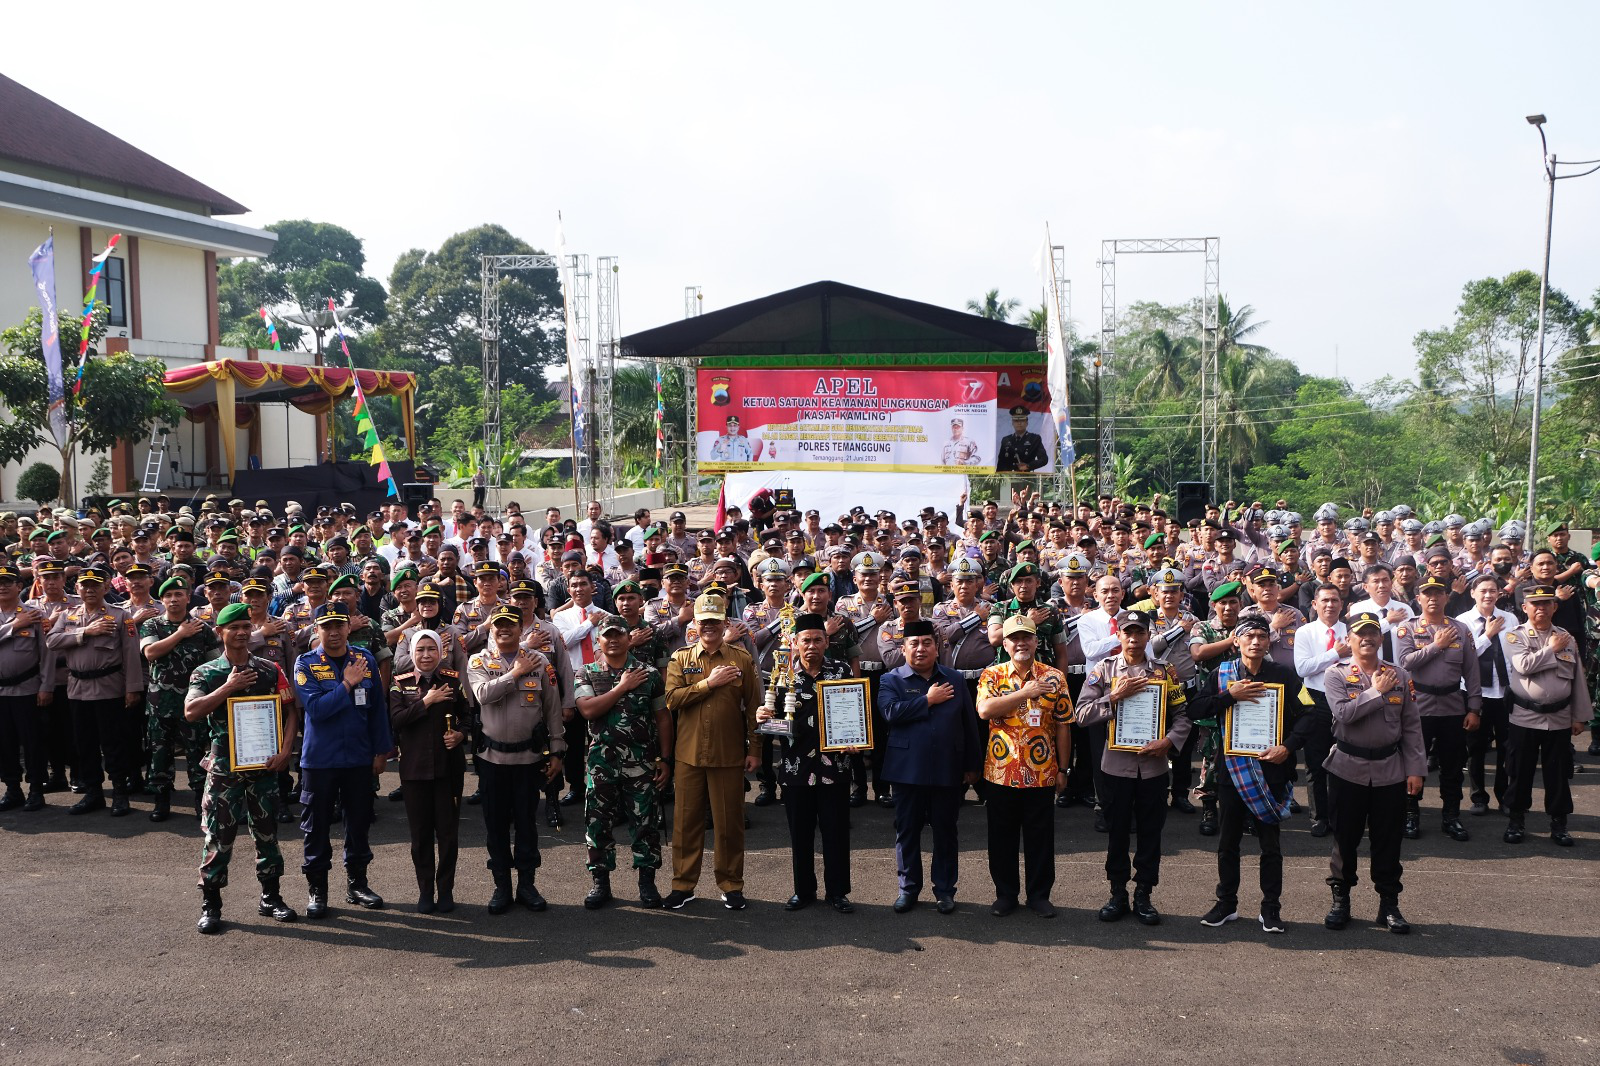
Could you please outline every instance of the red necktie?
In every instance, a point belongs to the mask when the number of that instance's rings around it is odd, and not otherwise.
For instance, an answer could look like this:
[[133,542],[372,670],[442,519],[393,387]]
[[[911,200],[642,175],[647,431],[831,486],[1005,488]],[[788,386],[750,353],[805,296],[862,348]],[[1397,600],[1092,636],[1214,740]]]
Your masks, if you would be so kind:
[[1333,628],[1329,627],[1327,635],[1327,650],[1333,650],[1336,642],[1336,636]]
[[1110,621],[1110,627],[1109,631],[1111,635],[1119,635],[1119,627],[1116,619],[1112,618]]

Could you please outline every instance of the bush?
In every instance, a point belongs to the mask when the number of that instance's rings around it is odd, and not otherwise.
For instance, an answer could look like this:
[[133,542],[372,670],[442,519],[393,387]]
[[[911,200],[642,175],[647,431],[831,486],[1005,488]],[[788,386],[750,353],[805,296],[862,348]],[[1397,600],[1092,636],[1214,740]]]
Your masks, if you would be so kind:
[[21,498],[33,501],[42,507],[55,501],[60,493],[60,472],[52,466],[43,462],[37,462],[24,471],[17,483],[17,492]]

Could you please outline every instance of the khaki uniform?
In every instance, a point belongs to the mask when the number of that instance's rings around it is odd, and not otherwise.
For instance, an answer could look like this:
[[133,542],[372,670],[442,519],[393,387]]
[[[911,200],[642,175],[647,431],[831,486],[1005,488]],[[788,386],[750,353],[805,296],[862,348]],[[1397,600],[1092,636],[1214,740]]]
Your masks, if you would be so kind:
[[1535,767],[1542,764],[1545,809],[1554,828],[1563,828],[1573,806],[1570,785],[1573,753],[1570,728],[1587,722],[1592,714],[1591,701],[1577,641],[1559,653],[1549,645],[1553,636],[1566,631],[1555,626],[1542,634],[1528,622],[1503,634],[1511,653],[1508,661],[1511,705],[1506,754],[1510,764],[1506,797],[1512,821],[1519,824],[1532,803],[1532,780]]
[[[127,693],[143,693],[146,682],[138,646],[137,628],[124,610],[109,603],[96,612],[80,604],[67,609],[57,619],[46,638],[46,648],[64,654],[67,671],[67,693],[77,745],[79,778],[90,795],[101,792],[103,766],[119,794],[126,794],[128,778],[136,771],[138,760],[137,728],[141,724],[135,711],[124,704]],[[110,618],[115,626],[109,633],[90,635],[85,630],[101,618]]]

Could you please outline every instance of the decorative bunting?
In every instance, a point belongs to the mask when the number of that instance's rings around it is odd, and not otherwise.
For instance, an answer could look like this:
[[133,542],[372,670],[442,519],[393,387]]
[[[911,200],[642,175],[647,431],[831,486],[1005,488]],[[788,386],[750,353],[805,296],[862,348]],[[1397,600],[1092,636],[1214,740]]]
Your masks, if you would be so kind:
[[266,308],[261,306],[259,313],[265,324],[270,342],[271,341],[273,351],[281,351],[281,345],[279,335],[275,325]]
[[328,298],[328,307],[333,316],[341,350],[351,371],[355,395],[354,415],[358,434],[362,435],[364,447],[371,451],[370,463],[378,468],[376,473],[379,480],[387,482],[389,496],[399,498],[398,486],[389,469],[384,451],[371,418],[368,405],[351,357],[333,299]]
[[84,302],[80,339],[79,363],[73,389],[74,397],[80,393],[89,344],[89,337],[94,305],[96,298],[99,280],[106,261],[121,238],[122,234],[114,234],[110,239],[104,251],[92,260],[93,265],[90,271],[90,286]]
[[654,479],[657,487],[662,487],[664,450],[665,450],[664,433],[664,398],[661,365],[659,359],[655,364],[655,379],[654,383],[656,406],[654,415],[655,427],[655,472]]

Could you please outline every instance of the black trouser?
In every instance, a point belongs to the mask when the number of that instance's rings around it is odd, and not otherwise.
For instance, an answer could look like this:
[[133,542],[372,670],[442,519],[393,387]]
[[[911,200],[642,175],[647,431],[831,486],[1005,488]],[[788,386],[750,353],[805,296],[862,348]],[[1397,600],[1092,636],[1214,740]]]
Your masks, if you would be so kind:
[[[775,738],[767,735],[758,735],[758,741],[760,745],[760,763],[756,776],[759,783],[770,789],[776,789],[777,779],[775,765]],[[852,766],[860,756],[851,756]]]
[[0,696],[0,782],[10,787],[19,787],[24,777],[33,789],[42,788],[47,777],[45,752],[42,741],[45,716],[50,709],[37,707],[37,696],[31,695]]
[[373,813],[372,770],[371,763],[355,767],[321,768],[301,767],[301,801],[304,805],[300,827],[304,836],[302,872],[306,874],[325,874],[332,866],[332,851],[329,837],[335,805],[342,806],[344,818],[343,864],[352,876],[363,875],[374,856],[368,840]]
[[1506,754],[1509,727],[1510,697],[1483,697],[1479,729],[1467,735],[1468,773],[1471,785],[1471,800],[1475,803],[1489,803],[1490,797],[1486,780],[1486,761],[1491,745],[1494,749],[1493,799],[1497,805],[1504,802],[1509,761]]
[[[1091,741],[1092,727],[1083,727],[1073,724],[1071,728],[1071,750],[1065,794],[1077,801],[1091,801],[1095,794],[1095,781],[1098,773],[1103,748],[1095,748]],[[1067,677],[1069,694],[1076,706],[1086,675],[1069,673]]]
[[136,757],[127,744],[129,733],[125,719],[134,712],[125,706],[125,697],[120,694],[112,698],[93,700],[70,700],[72,726],[77,742],[77,775],[89,795],[103,793],[103,777],[109,774],[114,792],[126,795],[128,777],[133,772]]
[[1103,754],[1106,750],[1108,723],[1101,722],[1085,727],[1073,726],[1072,746],[1074,752],[1083,751],[1090,753],[1091,776],[1097,808],[1104,812],[1106,808],[1106,776],[1103,771]]
[[985,792],[988,829],[987,843],[989,868],[998,900],[1017,900],[1024,884],[1019,882],[1017,859],[1020,839],[1027,902],[1048,901],[1055,880],[1053,787],[1014,787],[991,783]]
[[[1173,797],[1187,796],[1193,786],[1194,778],[1193,758],[1201,737],[1201,729],[1193,728],[1189,733],[1181,748],[1174,750],[1170,758],[1171,772],[1171,793]],[[1194,692],[1186,687],[1186,695],[1193,699]],[[1205,773],[1202,769],[1202,781]]]
[[453,893],[458,853],[460,807],[464,778],[464,765],[446,769],[440,778],[423,780],[403,779],[402,793],[411,840],[411,856],[420,893],[431,898],[436,886],[440,895]]
[[129,754],[131,763],[127,772],[127,780],[131,783],[139,774],[141,768],[147,766],[149,753],[147,720],[149,712],[147,697],[144,693],[140,693],[138,700],[121,719],[125,731],[120,743]]
[[[1170,774],[1147,778],[1128,778],[1102,773],[1096,790],[1106,817],[1108,837],[1105,870],[1114,891],[1124,891],[1130,875],[1140,888],[1152,889],[1158,884],[1161,853],[1161,834],[1167,818],[1167,802]],[[1137,828],[1137,843],[1130,870],[1129,853],[1130,832]]]
[[794,893],[802,898],[814,898],[817,893],[817,879],[815,871],[815,838],[820,829],[823,854],[824,885],[828,898],[845,897],[851,890],[850,866],[849,783],[842,781],[835,784],[810,785],[798,783],[785,784],[783,800],[787,816],[792,862]]
[[566,746],[563,767],[564,776],[571,791],[581,796],[586,791],[586,759],[589,741],[588,721],[574,711],[571,720],[564,723],[564,739]]
[[1280,840],[1282,826],[1278,823],[1266,824],[1254,818],[1238,793],[1225,765],[1219,768],[1218,797],[1220,811],[1217,860],[1219,880],[1216,895],[1219,901],[1237,907],[1241,876],[1240,865],[1240,847],[1246,823],[1253,823],[1261,852],[1259,877],[1263,906],[1278,906],[1283,888],[1283,864]]
[[[75,780],[78,774],[77,755],[71,709],[64,682],[55,689],[53,701],[48,708],[42,736],[49,766],[59,775],[69,775]],[[57,677],[65,677],[66,667],[59,664]]]
[[870,753],[849,756],[853,788],[862,792],[866,790],[869,780],[877,794],[881,795],[889,791],[889,783],[882,780],[881,773],[887,741],[887,725],[878,706],[877,696],[882,673],[863,671],[861,676],[867,680],[869,687],[869,703],[871,710],[873,726],[873,744]]
[[531,877],[541,863],[535,816],[540,786],[544,781],[545,769],[543,764],[501,764],[479,760],[480,786],[488,855],[487,866],[495,875],[508,874],[513,868],[523,877]]
[[1388,785],[1362,785],[1351,782],[1331,772],[1328,777],[1333,845],[1330,861],[1330,884],[1341,883],[1350,888],[1357,884],[1358,848],[1364,832],[1370,841],[1370,871],[1375,890],[1382,897],[1397,897],[1402,890],[1401,847],[1406,798],[1404,781]]
[[[1421,716],[1421,727],[1425,746],[1431,750],[1438,762],[1439,788],[1444,817],[1451,820],[1459,815],[1463,793],[1464,765],[1466,757],[1467,735],[1464,729],[1464,715]],[[1417,810],[1421,796],[1408,798],[1410,809]]]
[[1310,712],[1310,727],[1305,743],[1305,755],[1310,781],[1310,788],[1315,820],[1331,823],[1331,811],[1328,786],[1328,774],[1324,765],[1333,745],[1331,710],[1324,692],[1308,688],[1314,705]]
[[925,824],[932,827],[931,880],[935,898],[954,898],[957,884],[959,851],[957,824],[965,786],[911,785],[895,782],[895,811],[894,818],[898,883],[900,890],[916,897],[923,886],[922,834]]
[[1532,805],[1532,790],[1535,767],[1542,764],[1545,810],[1553,824],[1564,824],[1573,807],[1569,777],[1573,763],[1572,735],[1564,728],[1545,730],[1513,725],[1508,726],[1506,761],[1508,766],[1508,804],[1512,819],[1519,821]]
[[485,501],[487,486],[473,486],[473,502],[472,506],[475,508],[483,508],[485,505]]

